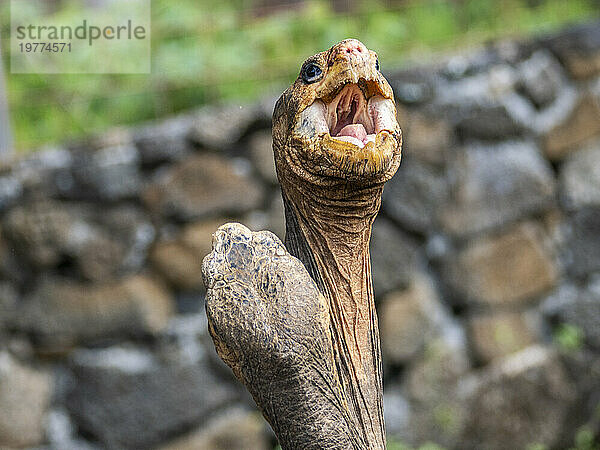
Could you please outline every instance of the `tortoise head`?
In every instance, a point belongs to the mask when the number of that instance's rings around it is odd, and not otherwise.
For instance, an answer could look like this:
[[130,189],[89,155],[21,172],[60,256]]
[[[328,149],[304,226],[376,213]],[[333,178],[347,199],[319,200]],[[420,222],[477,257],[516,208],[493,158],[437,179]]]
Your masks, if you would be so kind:
[[303,63],[298,78],[282,95],[276,105],[273,117],[273,136],[275,159],[280,181],[291,171],[302,180],[319,185],[331,186],[341,182],[352,182],[362,185],[383,183],[393,176],[400,163],[402,138],[401,131],[397,121],[392,89],[380,72],[377,54],[355,39],[347,39],[309,58]]

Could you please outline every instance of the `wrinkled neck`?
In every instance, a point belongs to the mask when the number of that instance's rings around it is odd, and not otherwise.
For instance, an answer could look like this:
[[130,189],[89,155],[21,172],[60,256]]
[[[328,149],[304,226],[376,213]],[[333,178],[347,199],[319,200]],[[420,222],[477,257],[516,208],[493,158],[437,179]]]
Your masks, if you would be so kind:
[[336,351],[338,370],[346,393],[350,399],[358,425],[362,428],[371,448],[383,448],[383,423],[381,397],[382,389],[381,361],[378,330],[371,276],[369,245],[372,225],[379,210],[381,201],[382,186],[360,187],[345,184],[335,189],[295,184],[283,192],[286,215],[286,246],[289,252],[301,260],[329,302],[333,340]]
[[372,225],[380,207],[382,187],[360,188],[345,186],[338,189],[313,188],[307,192],[295,187],[295,192],[283,193],[286,206],[286,245],[289,251],[296,256],[304,263],[324,294],[337,301],[345,314],[352,319],[352,324],[361,324],[368,319],[369,305],[373,299],[370,268],[369,243]]

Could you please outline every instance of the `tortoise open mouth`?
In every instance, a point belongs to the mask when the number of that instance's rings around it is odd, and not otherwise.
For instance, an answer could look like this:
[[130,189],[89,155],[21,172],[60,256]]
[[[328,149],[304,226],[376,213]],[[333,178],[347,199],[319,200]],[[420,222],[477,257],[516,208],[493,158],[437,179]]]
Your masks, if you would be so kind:
[[326,118],[330,136],[342,141],[349,142],[362,148],[370,141],[375,142],[375,126],[373,118],[369,113],[368,102],[365,98],[362,91],[354,84],[349,84],[344,86],[337,96],[328,104],[326,104],[327,112]]
[[334,142],[344,143],[350,148],[362,149],[368,146],[376,144],[378,134],[385,131],[393,133],[398,127],[395,115],[395,108],[393,100],[385,98],[369,84],[361,80],[358,84],[352,83],[345,84],[331,100],[317,99],[301,113],[299,124],[301,134],[312,138],[325,135]]
[[[392,100],[386,100],[380,95],[374,95],[367,99],[364,92],[355,84],[346,84],[334,99],[326,105],[327,111],[327,123],[330,136],[338,140],[350,143],[362,148],[369,142],[375,142],[376,135],[384,129],[394,130],[395,117],[393,115],[393,109],[386,109],[385,104]],[[385,113],[392,113],[391,117]]]

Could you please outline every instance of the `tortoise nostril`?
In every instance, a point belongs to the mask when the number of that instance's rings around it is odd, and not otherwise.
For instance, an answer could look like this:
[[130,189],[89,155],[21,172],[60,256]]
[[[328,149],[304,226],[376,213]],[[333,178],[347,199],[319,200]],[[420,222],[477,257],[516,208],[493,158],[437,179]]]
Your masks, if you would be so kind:
[[366,58],[365,54],[369,55],[368,54],[368,50],[363,44],[358,41],[353,39],[350,39],[337,45],[332,48],[331,58],[334,60],[339,57],[343,59],[350,60],[354,58],[358,58],[362,59]]
[[349,45],[344,49],[346,54],[361,53],[362,53],[362,49],[360,46],[356,45],[357,46],[351,45]]

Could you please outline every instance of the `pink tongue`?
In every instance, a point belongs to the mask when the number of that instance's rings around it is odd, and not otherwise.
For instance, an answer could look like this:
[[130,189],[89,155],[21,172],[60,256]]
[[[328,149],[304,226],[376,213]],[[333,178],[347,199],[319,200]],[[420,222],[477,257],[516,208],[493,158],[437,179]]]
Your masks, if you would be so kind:
[[357,139],[362,142],[364,142],[367,136],[366,130],[362,124],[350,124],[343,127],[341,131],[336,136],[348,136],[353,137]]

